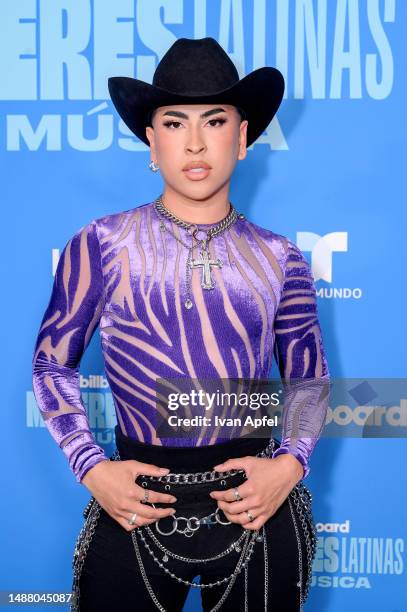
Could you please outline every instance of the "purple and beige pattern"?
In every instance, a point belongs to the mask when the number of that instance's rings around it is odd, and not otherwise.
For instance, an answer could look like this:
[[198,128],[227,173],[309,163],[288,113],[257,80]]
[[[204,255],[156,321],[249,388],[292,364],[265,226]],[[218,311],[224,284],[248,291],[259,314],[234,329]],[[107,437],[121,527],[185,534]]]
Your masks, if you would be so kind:
[[[67,243],[59,259],[50,300],[39,329],[33,357],[33,386],[38,405],[49,431],[63,451],[78,482],[95,464],[108,458],[93,436],[81,397],[79,382],[79,364],[95,330],[99,326],[106,375],[113,395],[118,424],[125,435],[153,444],[174,444],[174,440],[161,439],[155,430],[156,378],[265,379],[269,375],[274,354],[283,380],[299,381],[299,392],[289,391],[283,413],[283,440],[275,455],[291,451],[304,466],[304,478],[309,472],[308,460],[324,425],[328,399],[325,383],[330,379],[317,312],[315,287],[309,264],[296,245],[287,238],[241,218],[223,234],[212,239],[209,244],[211,256],[224,261],[221,270],[213,266],[211,273],[216,285],[212,291],[201,288],[201,269],[191,270],[191,289],[194,306],[188,311],[184,306],[187,250],[168,232],[160,231],[160,220],[152,202],[129,210],[96,219],[80,229]],[[201,435],[196,438],[180,439],[179,444],[215,443],[224,439],[212,435],[208,440]],[[165,219],[165,224],[186,243],[191,244],[187,230]]]

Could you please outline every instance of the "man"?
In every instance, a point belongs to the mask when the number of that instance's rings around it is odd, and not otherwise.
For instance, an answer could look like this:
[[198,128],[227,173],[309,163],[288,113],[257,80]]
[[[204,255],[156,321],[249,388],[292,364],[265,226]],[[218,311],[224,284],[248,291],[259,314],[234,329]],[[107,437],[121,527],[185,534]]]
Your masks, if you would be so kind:
[[[308,460],[323,426],[327,404],[326,382],[330,379],[317,316],[315,288],[307,260],[292,241],[245,219],[228,200],[230,181],[237,162],[246,158],[247,148],[265,130],[283,98],[283,76],[274,68],[261,68],[240,80],[232,61],[212,37],[197,40],[179,39],[167,52],[156,69],[152,85],[126,77],[109,78],[109,90],[119,114],[131,130],[150,147],[150,169],[160,171],[165,185],[162,195],[153,202],[95,220],[79,230],[66,245],[59,262],[53,292],[38,335],[33,362],[34,393],[49,430],[63,450],[76,477],[92,494],[90,510],[76,549],[75,588],[81,610],[109,610],[120,605],[120,610],[131,610],[137,601],[143,611],[152,608],[181,610],[194,576],[200,573],[203,609],[234,609],[244,601],[246,609],[281,609],[297,611],[307,596],[315,543],[312,521],[299,481],[309,474]],[[157,427],[156,379],[261,379],[268,376],[274,351],[283,378],[290,380],[283,413],[283,440],[270,458],[265,440],[236,435],[230,437],[212,426],[179,440]],[[115,402],[117,416],[116,439],[120,461],[110,461],[92,436],[80,395],[77,367],[98,323],[107,376]],[[169,474],[194,474],[191,482],[164,479]],[[141,556],[139,539],[149,554]],[[261,559],[255,541],[263,544]],[[198,474],[207,473],[203,482],[197,482]],[[186,520],[187,527],[180,529],[178,520]],[[212,539],[204,534],[213,525]],[[153,523],[162,540],[149,528]],[[140,569],[134,568],[134,551]]]

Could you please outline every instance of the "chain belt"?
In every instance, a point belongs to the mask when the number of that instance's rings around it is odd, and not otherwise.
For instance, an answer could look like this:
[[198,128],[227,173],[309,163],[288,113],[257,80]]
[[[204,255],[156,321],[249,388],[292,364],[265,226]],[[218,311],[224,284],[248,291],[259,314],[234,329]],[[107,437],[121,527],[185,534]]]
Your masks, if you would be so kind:
[[[232,469],[226,471],[220,472],[213,470],[191,473],[169,473],[163,476],[142,476],[141,484],[145,489],[148,485],[148,481],[153,482],[161,482],[165,483],[165,490],[169,490],[171,484],[180,485],[189,485],[207,483],[218,481],[224,486],[226,485],[226,479],[237,474],[245,474],[245,469]],[[169,536],[177,532],[187,537],[192,537],[201,526],[208,526],[216,524],[225,525],[231,524],[231,521],[223,521],[219,514],[220,509],[218,507],[215,512],[203,517],[192,516],[188,517],[172,515],[173,524],[171,529],[167,531],[163,531],[159,526],[160,518],[155,521],[155,527],[158,533],[164,536]],[[271,457],[274,447],[274,440],[271,438],[266,447],[255,455],[257,457]],[[119,450],[115,449],[112,460],[121,460]],[[183,521],[187,522],[185,528],[179,528],[179,524]],[[154,503],[149,504],[155,508]]]
[[[225,525],[231,524],[231,521],[222,521],[222,520],[219,514],[219,506],[215,512],[203,517],[199,518],[195,516],[188,517],[172,515],[173,524],[172,529],[166,532],[161,530],[159,526],[159,522],[161,518],[154,522],[157,532],[164,536],[169,536],[176,532],[184,535],[187,537],[192,537],[197,530],[202,526],[208,526],[216,524]],[[178,529],[178,523],[185,520],[187,526],[183,529]],[[155,509],[155,506],[152,502],[151,504]]]
[[[156,607],[162,612],[167,611],[159,602],[148,579],[140,553],[137,535],[157,565],[173,579],[195,588],[203,588],[212,587],[227,583],[224,593],[210,612],[217,612],[224,602],[240,572],[244,570],[245,589],[244,610],[248,612],[248,565],[256,542],[262,542],[264,550],[264,595],[265,609],[268,609],[269,586],[268,581],[268,559],[266,534],[264,524],[260,530],[250,530],[244,529],[238,539],[230,544],[227,549],[209,558],[194,559],[179,555],[162,544],[154,534],[148,524],[134,529],[130,532],[141,573],[146,587]],[[303,482],[298,482],[289,494],[288,501],[298,546],[299,576],[297,586],[300,590],[300,601],[303,606],[308,596],[312,575],[312,566],[316,551],[317,536],[311,508],[312,495]],[[204,584],[187,581],[173,573],[167,566],[170,557],[187,563],[206,563],[232,553],[239,554],[235,569],[229,576],[215,582]],[[79,580],[83,564],[100,515],[101,507],[93,496],[83,511],[85,522],[77,538],[72,564],[73,570],[73,581],[72,590],[74,595],[72,601],[71,612],[79,612]],[[168,474],[162,477],[147,477],[148,479],[165,481],[169,479],[165,486],[172,484],[193,484],[221,479],[221,483],[226,484],[226,478],[245,470],[230,470],[226,472],[202,472],[183,474]],[[214,519],[220,524],[230,524],[219,520],[219,516],[215,512],[205,517],[177,517],[178,520],[184,519],[187,523],[186,529],[178,532],[192,532],[188,537],[192,535],[198,526]],[[305,538],[307,561],[307,574],[304,575],[302,552],[297,516]],[[275,446],[272,439],[266,448],[255,456],[269,456]],[[147,534],[160,552],[155,553],[151,545],[146,539]],[[109,459],[119,460],[119,453],[117,449]],[[296,509],[296,514],[293,510],[293,503]]]
[[[213,470],[209,470],[204,472],[186,473],[171,473],[161,476],[143,476],[142,486],[146,487],[148,483],[147,481],[158,482],[164,482],[170,484],[198,484],[212,482],[233,476],[239,473],[244,473],[243,469],[238,470],[233,469],[222,472],[218,472]],[[266,448],[256,454],[255,457],[270,457],[274,449],[274,440],[271,439]],[[117,448],[113,453],[112,460],[120,460],[119,450]]]

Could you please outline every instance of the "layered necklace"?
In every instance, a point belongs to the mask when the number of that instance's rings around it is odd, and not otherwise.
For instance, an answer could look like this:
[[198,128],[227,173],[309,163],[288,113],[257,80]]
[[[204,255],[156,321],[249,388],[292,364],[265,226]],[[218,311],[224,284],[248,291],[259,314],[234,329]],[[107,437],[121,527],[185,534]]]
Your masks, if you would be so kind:
[[[187,222],[179,218],[164,205],[161,194],[154,202],[154,208],[160,219],[160,230],[163,232],[167,231],[179,242],[188,249],[188,256],[186,262],[186,298],[184,305],[186,309],[191,309],[193,305],[191,298],[191,269],[201,267],[202,271],[201,285],[203,289],[209,290],[215,288],[215,283],[211,275],[211,267],[222,268],[223,262],[218,258],[215,260],[211,259],[208,244],[213,237],[218,236],[223,233],[228,229],[239,219],[245,219],[245,215],[237,212],[230,201],[230,211],[226,217],[216,224],[210,227],[207,231],[199,228],[199,224]],[[182,240],[170,229],[165,224],[163,218],[168,218],[176,224],[186,229],[191,236],[192,240],[191,247]],[[200,259],[193,259],[193,252],[194,248],[200,246]],[[196,236],[199,231],[206,231],[206,237],[199,240]]]

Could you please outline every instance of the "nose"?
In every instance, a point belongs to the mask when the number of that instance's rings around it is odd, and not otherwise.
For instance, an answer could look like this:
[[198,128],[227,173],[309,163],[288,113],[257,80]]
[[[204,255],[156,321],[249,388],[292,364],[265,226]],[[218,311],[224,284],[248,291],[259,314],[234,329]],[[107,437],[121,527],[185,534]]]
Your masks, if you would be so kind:
[[185,147],[187,151],[196,154],[201,152],[205,150],[206,146],[203,140],[201,131],[198,125],[195,127],[191,127],[189,131]]

